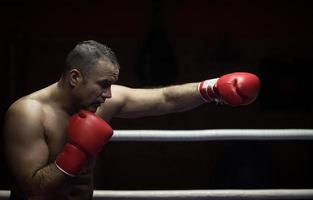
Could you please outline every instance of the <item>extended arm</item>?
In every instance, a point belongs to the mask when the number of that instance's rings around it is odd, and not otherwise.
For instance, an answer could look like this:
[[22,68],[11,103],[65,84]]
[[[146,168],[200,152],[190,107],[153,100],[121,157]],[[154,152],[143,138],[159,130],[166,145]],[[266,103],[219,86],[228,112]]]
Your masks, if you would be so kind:
[[107,102],[100,108],[99,115],[105,116],[107,111],[114,108],[113,112],[115,117],[130,118],[134,118],[144,116],[152,116],[166,114],[168,113],[185,111],[196,107],[204,103],[204,102],[200,95],[197,91],[198,83],[190,83],[186,84],[180,85],[160,88],[148,89],[135,89],[117,85],[112,85],[112,99],[107,100]]
[[158,115],[189,110],[198,106],[206,102],[208,103],[213,102],[228,104],[232,106],[246,105],[252,103],[258,95],[260,84],[258,77],[253,74],[247,73],[231,73],[218,78],[206,80],[199,83],[192,83],[153,89],[133,89],[121,86],[112,86],[112,99],[111,99],[99,109],[97,113],[104,118],[105,118],[108,111],[113,116],[129,118]]

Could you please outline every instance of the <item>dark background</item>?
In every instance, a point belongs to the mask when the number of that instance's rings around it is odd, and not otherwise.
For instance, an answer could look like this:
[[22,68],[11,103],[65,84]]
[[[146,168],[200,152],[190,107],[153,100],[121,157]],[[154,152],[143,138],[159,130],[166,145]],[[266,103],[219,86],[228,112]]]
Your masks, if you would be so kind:
[[[246,71],[254,73],[260,77],[262,84],[260,95],[256,102],[248,106],[236,108],[224,106],[204,105],[188,112],[157,117],[147,117],[139,119],[114,119],[111,124],[116,129],[281,129],[292,128],[311,129],[313,125],[312,116],[313,68],[312,10],[308,1],[256,1],[176,0],[168,1],[154,0],[112,1],[88,0],[43,2],[14,0],[0,2],[0,21],[1,27],[0,50],[1,96],[0,101],[2,130],[4,115],[9,105],[22,96],[49,85],[58,80],[66,55],[78,41],[93,39],[108,45],[116,52],[121,68],[119,83],[130,87],[148,87],[163,86],[203,80],[236,71]],[[233,188],[313,188],[312,141],[212,141],[210,142],[145,142],[111,142],[98,161],[95,181],[97,189],[170,189]],[[1,148],[1,189],[8,189],[8,177]]]

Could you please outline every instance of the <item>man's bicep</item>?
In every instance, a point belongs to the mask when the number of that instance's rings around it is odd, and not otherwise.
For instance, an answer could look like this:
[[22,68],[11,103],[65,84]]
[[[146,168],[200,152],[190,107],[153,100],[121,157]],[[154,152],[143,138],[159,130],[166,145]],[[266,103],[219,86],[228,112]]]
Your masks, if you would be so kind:
[[4,136],[5,150],[7,163],[10,170],[16,181],[20,182],[21,184],[25,184],[34,174],[48,162],[48,157],[49,153],[47,145],[45,141],[44,134],[44,128],[42,127],[40,114],[38,110],[34,109],[29,113],[27,109],[19,108],[9,110],[6,116],[5,129],[5,138]]

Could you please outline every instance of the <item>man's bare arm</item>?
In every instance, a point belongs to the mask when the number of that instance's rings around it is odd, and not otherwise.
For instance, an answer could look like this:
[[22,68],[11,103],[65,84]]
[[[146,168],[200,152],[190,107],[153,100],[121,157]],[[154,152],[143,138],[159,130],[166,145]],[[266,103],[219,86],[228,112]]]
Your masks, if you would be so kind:
[[105,118],[109,112],[110,117],[116,116],[119,117],[132,118],[150,115],[158,115],[176,112],[186,111],[200,105],[205,102],[215,102],[219,104],[227,104],[231,106],[236,106],[247,105],[253,102],[257,98],[260,86],[260,80],[256,75],[245,72],[237,72],[220,76],[222,77],[202,81],[199,83],[192,83],[160,88],[158,89],[133,89],[121,86],[112,86],[112,99],[110,100],[99,109],[98,114]]
[[42,120],[42,112],[40,104],[38,102],[31,100],[25,100],[27,101],[18,102],[12,105],[6,114],[5,129],[5,136],[4,140],[5,144],[5,149],[8,166],[16,183],[23,191],[22,192],[32,196],[40,195],[54,190],[64,182],[66,177],[61,171],[57,169],[54,163],[50,164],[48,163],[49,151],[44,135],[44,128],[41,122]]
[[108,99],[106,103],[99,109],[98,114],[105,116],[106,114],[105,112],[109,110],[114,113],[114,117],[130,118],[134,118],[144,116],[152,116],[159,115],[176,112],[180,112],[188,110],[196,107],[204,103],[198,91],[198,83],[190,83],[186,84],[152,89],[135,89],[129,88],[122,86],[116,85],[112,86],[112,99]]

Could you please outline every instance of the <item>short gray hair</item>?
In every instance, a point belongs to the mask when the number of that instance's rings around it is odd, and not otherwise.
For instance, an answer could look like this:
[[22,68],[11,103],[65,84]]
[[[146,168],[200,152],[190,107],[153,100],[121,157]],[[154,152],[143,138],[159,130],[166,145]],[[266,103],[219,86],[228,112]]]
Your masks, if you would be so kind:
[[117,67],[119,68],[119,65],[116,57],[114,52],[107,46],[93,40],[86,40],[88,41],[83,41],[79,43],[71,50],[67,56],[63,73],[63,75],[67,73],[71,69],[75,68],[79,69],[82,73],[86,73],[90,67],[97,63],[100,59],[107,59],[113,64]]

